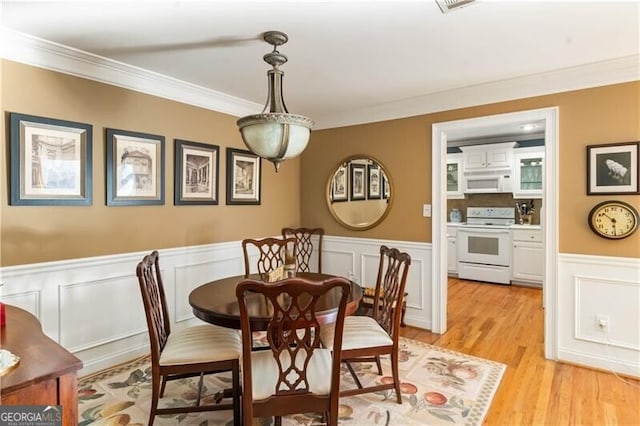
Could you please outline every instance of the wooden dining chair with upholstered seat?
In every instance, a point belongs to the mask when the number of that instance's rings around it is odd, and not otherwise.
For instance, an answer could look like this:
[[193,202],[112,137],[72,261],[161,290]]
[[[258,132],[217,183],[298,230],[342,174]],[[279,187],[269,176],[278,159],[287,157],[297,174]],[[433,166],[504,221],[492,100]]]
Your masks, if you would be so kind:
[[284,254],[285,250],[289,251],[294,257],[297,256],[297,240],[293,237],[281,239],[277,238],[251,239],[246,239],[242,241],[242,246],[244,259],[245,273],[245,278],[251,274],[253,269],[251,268],[250,259],[252,257],[251,248],[257,249],[258,253],[255,270],[258,274],[263,275],[267,274],[285,263]]
[[[397,402],[402,404],[398,363],[398,355],[399,335],[405,286],[411,259],[410,255],[393,248],[382,245],[380,249],[380,258],[373,305],[373,316],[350,316],[345,319],[343,338],[341,349],[341,358],[346,364],[355,381],[357,388],[340,391],[340,396],[347,396],[390,389],[395,389]],[[381,355],[390,355],[393,382],[367,387],[363,387],[351,363],[360,362],[375,362],[378,369],[378,374],[383,375],[380,360]],[[332,324],[322,325],[321,334],[321,340],[325,347],[334,347]]]
[[[303,228],[282,228],[282,234],[284,238],[295,237],[297,240],[297,271],[304,272],[313,272],[322,273],[322,243],[324,232],[323,228]],[[312,268],[313,265],[317,265],[316,268]]]
[[[281,424],[281,416],[309,412],[323,412],[325,424],[337,426],[340,376],[340,345],[347,301],[350,291],[350,284],[345,278],[335,277],[318,283],[297,276],[274,283],[267,283],[249,279],[242,282],[236,288],[239,307],[243,340],[242,374],[243,378],[243,425],[251,425],[255,417],[275,417],[276,424]],[[247,306],[254,297],[271,307],[271,313],[266,332],[269,345],[268,350],[253,350],[250,337],[253,332]],[[333,347],[325,348],[321,346],[319,335],[320,327],[316,313],[319,299],[330,292],[338,292],[328,296],[339,300],[336,318],[333,329]]]
[[[171,330],[164,287],[159,264],[159,252],[153,251],[138,264],[136,270],[145,310],[151,349],[152,383],[152,396],[149,420],[148,424],[153,425],[155,416],[164,414],[187,413],[233,409],[234,424],[240,425],[240,369],[241,341],[238,331],[207,324],[190,326],[176,331]],[[196,403],[192,406],[158,408],[159,399],[163,396],[167,381],[195,376],[200,376]],[[200,405],[204,375],[230,371],[232,375],[232,404]],[[219,403],[222,393],[216,399]]]

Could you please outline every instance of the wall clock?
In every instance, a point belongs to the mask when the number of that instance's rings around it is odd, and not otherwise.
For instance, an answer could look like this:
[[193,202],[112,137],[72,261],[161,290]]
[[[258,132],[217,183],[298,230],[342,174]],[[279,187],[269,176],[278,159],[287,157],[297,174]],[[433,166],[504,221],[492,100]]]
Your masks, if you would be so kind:
[[609,200],[600,203],[594,206],[589,213],[588,219],[590,228],[596,235],[610,239],[621,239],[630,236],[638,229],[639,217],[638,211],[631,205],[621,201]]

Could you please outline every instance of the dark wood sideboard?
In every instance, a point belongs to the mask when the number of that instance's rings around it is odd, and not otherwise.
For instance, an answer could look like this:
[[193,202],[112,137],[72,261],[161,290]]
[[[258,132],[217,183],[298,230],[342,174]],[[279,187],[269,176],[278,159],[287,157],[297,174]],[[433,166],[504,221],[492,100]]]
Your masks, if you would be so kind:
[[44,334],[40,323],[37,318],[28,312],[15,306],[5,305],[6,315],[6,324],[0,328],[0,346],[21,358],[16,369],[0,378],[0,405],[62,405],[63,425],[78,425],[78,400],[77,373],[82,367],[82,361]]

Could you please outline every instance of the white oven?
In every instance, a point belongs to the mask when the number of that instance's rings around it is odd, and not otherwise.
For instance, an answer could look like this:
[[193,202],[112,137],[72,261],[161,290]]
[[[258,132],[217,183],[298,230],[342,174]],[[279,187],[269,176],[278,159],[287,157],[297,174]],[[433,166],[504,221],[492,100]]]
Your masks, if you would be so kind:
[[512,242],[510,226],[515,216],[514,208],[467,208],[467,224],[458,227],[456,240],[458,260],[458,278],[506,284],[510,284],[511,276],[511,248]]
[[458,259],[464,262],[502,266],[509,266],[511,262],[510,250],[511,242],[511,231],[508,229],[485,227],[461,226],[458,230],[457,238],[458,250]]

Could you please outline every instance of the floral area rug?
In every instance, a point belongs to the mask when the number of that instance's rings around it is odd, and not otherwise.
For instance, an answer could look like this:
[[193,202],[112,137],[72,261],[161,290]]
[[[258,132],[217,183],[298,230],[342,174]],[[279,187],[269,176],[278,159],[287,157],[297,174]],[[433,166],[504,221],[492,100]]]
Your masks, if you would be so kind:
[[[480,425],[488,410],[506,368],[503,364],[471,356],[415,341],[401,338],[399,363],[403,404],[398,404],[393,390],[340,398],[340,425]],[[148,421],[151,375],[149,357],[144,357],[79,380],[79,425],[146,425]],[[202,413],[156,416],[155,425],[233,425],[232,411],[219,411]],[[164,396],[160,402],[161,407],[195,403],[198,378],[171,381],[167,384]],[[352,363],[363,385],[377,382],[383,383],[391,380],[389,360],[382,357],[383,375],[379,376],[374,363]],[[220,389],[230,387],[230,373],[206,376],[203,388],[203,403],[209,403]],[[283,417],[283,425],[321,425],[321,416],[312,413]],[[347,369],[343,366],[341,388],[346,389],[356,387]],[[273,423],[270,419],[256,419],[255,424],[267,426]]]

